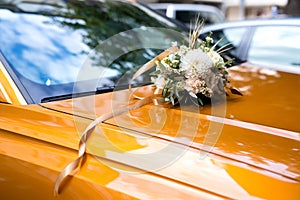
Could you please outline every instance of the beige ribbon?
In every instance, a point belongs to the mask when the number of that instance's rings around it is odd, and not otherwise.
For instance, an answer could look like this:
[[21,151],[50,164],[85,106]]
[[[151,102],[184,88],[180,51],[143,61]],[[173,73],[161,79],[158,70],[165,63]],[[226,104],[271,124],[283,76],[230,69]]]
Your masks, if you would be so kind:
[[[178,51],[178,47],[177,46],[173,46],[164,51],[160,54],[145,64],[135,72],[135,73],[131,79],[129,83],[129,90],[130,94],[132,90],[131,84],[132,86],[132,81],[134,80],[142,74],[149,70],[154,66],[156,61],[160,61],[170,54]],[[133,95],[134,97],[138,99],[142,99],[144,97],[140,97],[136,95]],[[153,94],[159,94],[158,91],[158,87]]]
[[[104,121],[113,117],[129,111],[137,109],[141,107],[154,101],[154,104],[158,104],[155,101],[158,95],[156,90],[154,94],[149,97],[140,97],[133,95],[136,99],[141,99],[136,102],[129,105],[107,113],[102,115],[94,120],[90,123],[82,134],[80,138],[78,153],[78,158],[73,161],[67,165],[59,175],[55,182],[54,193],[56,197],[60,192],[60,188],[62,184],[69,175],[74,174],[80,169],[83,163],[84,157],[86,154],[86,143],[96,126]],[[178,47],[173,46],[163,52],[148,62],[144,65],[135,73],[130,81],[129,87],[129,91],[131,94],[132,89],[131,87],[132,81],[142,74],[150,69],[155,65],[155,61],[159,61],[161,60],[171,53],[174,53],[178,51]]]

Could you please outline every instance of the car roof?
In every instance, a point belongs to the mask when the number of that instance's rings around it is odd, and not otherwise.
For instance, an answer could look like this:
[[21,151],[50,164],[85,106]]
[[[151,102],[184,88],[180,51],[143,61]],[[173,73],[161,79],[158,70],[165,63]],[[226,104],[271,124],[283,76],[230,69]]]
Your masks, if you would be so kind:
[[216,24],[208,25],[204,27],[202,32],[204,32],[216,30],[220,29],[229,28],[251,26],[270,26],[274,25],[289,26],[300,26],[300,17],[279,17],[277,18],[251,19],[235,21],[229,21]]
[[171,6],[177,10],[196,10],[202,8],[210,9],[214,10],[218,10],[219,12],[219,9],[214,6],[200,4],[196,4],[178,3],[148,3],[149,7],[157,9],[165,9]]
[[179,3],[149,3],[148,6],[153,9],[170,9],[176,11],[202,11],[215,13],[218,16],[223,20],[225,19],[225,16],[223,12],[218,8],[214,6],[201,4],[197,4]]

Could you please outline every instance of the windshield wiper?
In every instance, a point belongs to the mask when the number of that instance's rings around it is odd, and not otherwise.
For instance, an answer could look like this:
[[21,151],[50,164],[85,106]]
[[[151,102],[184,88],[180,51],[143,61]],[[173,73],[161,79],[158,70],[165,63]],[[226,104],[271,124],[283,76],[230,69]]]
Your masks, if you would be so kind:
[[[99,94],[109,92],[123,90],[129,89],[129,85],[118,85],[116,86],[111,86],[97,87],[96,94]],[[150,83],[135,83],[130,86],[133,88],[140,87],[152,84]]]
[[46,97],[41,100],[41,103],[45,103],[55,101],[70,99],[75,98],[86,96],[93,95],[97,94],[96,93],[96,91],[90,91],[86,92],[75,93],[60,95],[56,96]]
[[[46,97],[41,100],[41,103],[45,103],[55,101],[70,99],[75,98],[92,95],[101,94],[116,91],[128,89],[130,87],[127,85],[121,85],[119,86],[109,86],[97,87],[95,91],[91,91],[74,93],[61,95],[56,96]],[[136,84],[132,84],[132,88],[139,87],[149,85],[152,83],[138,83]]]

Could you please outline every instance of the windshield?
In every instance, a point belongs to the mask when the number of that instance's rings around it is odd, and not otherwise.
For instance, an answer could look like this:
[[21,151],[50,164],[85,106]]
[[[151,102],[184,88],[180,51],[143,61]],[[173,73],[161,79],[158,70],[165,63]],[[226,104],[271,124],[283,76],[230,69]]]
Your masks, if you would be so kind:
[[[87,65],[87,58],[92,59],[88,64],[91,70],[103,70],[105,67],[105,73],[101,73],[102,78],[97,87],[89,88],[89,91],[84,86],[84,91],[77,92],[88,92],[102,89],[103,88],[113,88],[118,80],[127,73],[130,74],[142,65],[157,55],[163,49],[145,48],[138,49],[125,53],[110,63],[104,65],[103,58],[103,52],[97,52],[97,47],[105,40],[119,33],[136,28],[140,28],[147,32],[151,31],[150,27],[158,27],[177,30],[181,30],[176,25],[165,18],[147,9],[141,5],[118,1],[66,1],[62,1],[53,5],[48,5],[31,2],[13,1],[15,3],[0,4],[0,32],[1,32],[0,43],[1,53],[11,68],[13,73],[16,75],[31,97],[32,103],[39,103],[45,98],[63,95],[72,94],[74,83],[77,82],[88,85],[89,81],[98,77],[88,76],[78,79],[78,77],[83,65]],[[171,44],[176,39],[167,34],[163,31],[155,31],[155,37],[162,42]],[[146,73],[142,78],[138,79],[141,83],[150,83],[150,77]],[[138,44],[138,39],[131,35],[123,34],[125,40],[131,40]],[[122,44],[112,44],[113,47],[117,46],[122,49]]]

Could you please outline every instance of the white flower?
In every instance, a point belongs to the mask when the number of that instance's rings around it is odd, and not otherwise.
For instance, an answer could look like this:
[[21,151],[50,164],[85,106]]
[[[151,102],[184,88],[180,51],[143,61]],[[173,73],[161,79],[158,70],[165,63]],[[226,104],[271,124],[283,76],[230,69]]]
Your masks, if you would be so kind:
[[184,81],[178,81],[176,84],[177,90],[179,91],[183,91],[185,89],[185,85]]
[[208,36],[204,39],[208,42],[213,43],[214,41],[212,40],[214,39]]
[[209,70],[213,65],[213,63],[209,56],[200,49],[192,49],[194,50],[189,50],[186,54],[182,56],[180,67],[184,70],[186,71],[186,73],[187,77],[194,76],[205,78],[205,77]]
[[204,47],[204,51],[207,52],[211,51],[210,50],[210,48],[208,47]]
[[166,83],[166,81],[164,77],[165,76],[159,75],[158,75],[154,83],[157,87],[157,88],[162,89],[163,89]]
[[181,45],[178,52],[178,55],[182,56],[186,54],[189,50],[189,48],[187,46]]
[[214,66],[218,66],[220,64],[224,65],[224,61],[222,57],[216,52],[212,50],[211,49],[208,53],[208,54],[212,61]]

